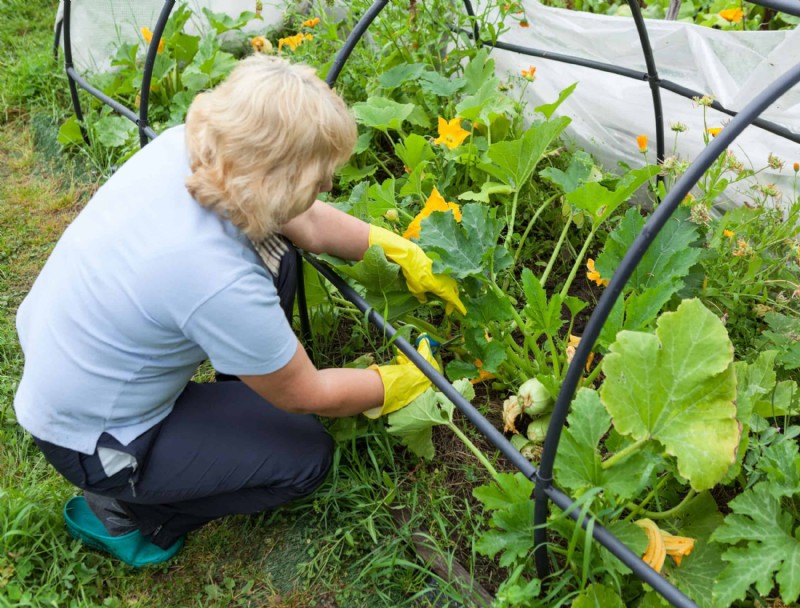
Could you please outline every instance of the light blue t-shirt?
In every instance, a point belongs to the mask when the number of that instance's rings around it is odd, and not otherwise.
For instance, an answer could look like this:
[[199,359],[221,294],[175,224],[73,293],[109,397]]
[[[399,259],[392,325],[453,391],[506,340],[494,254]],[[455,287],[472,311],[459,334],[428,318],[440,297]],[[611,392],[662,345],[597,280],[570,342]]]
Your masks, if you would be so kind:
[[185,189],[185,179],[190,172],[182,126],[168,130],[126,162],[96,194],[62,236],[18,312],[17,328],[26,363],[14,404],[19,423],[37,438],[87,454],[93,453],[99,436],[106,431],[125,445],[166,417],[200,363],[208,357],[217,371],[238,376],[271,373],[285,366],[296,352],[297,340],[283,313],[272,279],[244,234],[226,220],[199,205]]

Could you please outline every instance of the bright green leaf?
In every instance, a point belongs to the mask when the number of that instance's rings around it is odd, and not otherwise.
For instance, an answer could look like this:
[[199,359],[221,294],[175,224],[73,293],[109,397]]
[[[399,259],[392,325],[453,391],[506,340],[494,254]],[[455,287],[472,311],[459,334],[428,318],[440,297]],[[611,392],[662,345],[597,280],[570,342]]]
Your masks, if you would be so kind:
[[572,608],[625,608],[625,605],[615,590],[611,588],[598,583],[592,583],[573,601]]
[[136,129],[135,125],[128,119],[120,116],[113,115],[111,116],[104,116],[93,124],[93,129],[97,136],[98,141],[104,146],[110,148],[124,146],[133,135]]
[[513,193],[514,189],[507,185],[495,182],[487,181],[482,184],[479,192],[466,191],[458,196],[458,199],[463,200],[490,203],[490,195],[497,194],[508,194]]
[[440,97],[452,97],[465,86],[466,80],[462,78],[448,78],[436,72],[430,71],[423,73],[420,79],[420,85],[423,91]]
[[581,184],[589,181],[593,173],[594,166],[594,162],[591,156],[583,150],[579,150],[575,152],[570,160],[570,164],[565,172],[555,167],[547,167],[540,172],[540,175],[546,178],[560,187],[566,193],[576,190]]
[[606,379],[601,388],[601,398],[612,417],[617,432],[641,441],[654,439],[664,446],[666,453],[676,457],[679,471],[697,491],[713,487],[724,475],[734,461],[740,434],[735,405],[736,389],[733,365],[733,349],[723,323],[697,300],[686,300],[674,312],[663,314],[658,321],[655,335],[639,332],[621,331],[602,362]]
[[576,82],[564,89],[560,92],[557,100],[553,103],[541,105],[535,108],[535,111],[543,114],[547,119],[551,118],[554,113],[561,104],[570,96],[577,86],[579,84]]
[[424,163],[435,158],[435,154],[428,140],[420,135],[416,134],[411,134],[395,145],[395,153],[405,166],[412,170]]
[[79,123],[75,115],[72,115],[60,126],[57,139],[59,143],[66,148],[75,145],[80,145],[83,143],[83,139]]
[[426,65],[421,63],[416,63],[412,64],[406,63],[402,63],[381,74],[379,81],[380,86],[388,90],[392,90],[409,81],[417,81],[422,73],[426,70]]
[[624,176],[613,192],[597,182],[587,182],[577,189],[566,194],[567,200],[579,209],[588,212],[592,220],[593,225],[597,226],[607,219],[620,205],[626,201],[646,182],[659,172],[659,168],[655,166],[648,166],[632,171]]
[[479,167],[518,191],[527,182],[539,161],[553,140],[559,136],[570,122],[570,118],[562,117],[557,119],[543,122],[530,126],[520,138],[515,140],[496,142],[489,147],[487,154],[493,164],[482,163]]
[[762,482],[740,494],[728,504],[732,511],[711,537],[716,542],[732,545],[722,556],[728,564],[714,586],[714,597],[722,605],[726,606],[744,597],[749,586],[754,584],[761,595],[769,595],[777,581],[782,600],[787,604],[795,602],[800,595],[800,543],[797,530],[792,529],[797,524],[791,513],[782,508],[779,500],[770,494],[768,484]]
[[365,102],[356,103],[352,107],[353,113],[358,121],[366,126],[384,131],[391,129],[398,130],[404,121],[409,117],[416,107],[414,104],[402,104],[383,97],[371,97]]

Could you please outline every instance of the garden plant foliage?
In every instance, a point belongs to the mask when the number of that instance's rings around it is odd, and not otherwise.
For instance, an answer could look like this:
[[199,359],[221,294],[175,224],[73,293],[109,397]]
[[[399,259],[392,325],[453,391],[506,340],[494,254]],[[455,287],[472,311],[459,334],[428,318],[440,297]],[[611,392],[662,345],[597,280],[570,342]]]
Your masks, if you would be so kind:
[[[433,270],[457,280],[467,312],[446,314],[442,301],[421,302],[408,292],[400,268],[373,246],[357,264],[326,258],[405,338],[427,333],[438,343],[442,367],[459,392],[506,432],[517,449],[536,463],[552,406],[595,304],[654,210],[691,161],[673,155],[659,164],[645,141],[630,140],[643,153],[640,166],[600,167],[586,151],[571,149],[566,132],[571,120],[558,109],[580,82],[538,109],[525,105],[523,92],[548,74],[534,65],[506,82],[496,76],[491,52],[441,24],[444,18],[471,29],[459,2],[389,3],[355,50],[336,85],[359,125],[358,144],[327,200],[337,208],[415,240],[433,260]],[[703,608],[797,601],[800,596],[800,455],[798,449],[800,342],[800,202],[796,188],[790,200],[749,180],[766,164],[798,175],[798,159],[750,159],[759,166],[744,166],[748,151],[732,148],[722,155],[660,232],[627,282],[582,372],[555,460],[555,483],[574,498],[579,512],[605,527]],[[312,507],[333,526],[305,563],[306,580],[319,581],[346,606],[374,600],[339,581],[404,579],[408,587],[387,587],[384,605],[411,605],[429,591],[428,572],[407,553],[409,535],[394,528],[389,510],[413,508],[426,514],[439,554],[468,561],[475,577],[495,594],[495,606],[660,606],[660,598],[568,516],[553,507],[548,519],[547,554],[555,574],[539,581],[533,562],[533,482],[511,469],[471,428],[448,399],[432,388],[402,410],[376,422],[348,418],[330,425],[338,446],[329,492]],[[312,2],[309,15],[290,15],[284,30],[244,36],[242,26],[258,18],[257,9],[236,18],[176,5],[158,51],[151,91],[151,124],[157,132],[181,122],[194,95],[220,82],[241,57],[258,51],[312,64],[323,78],[366,2],[357,0],[343,16],[323,2]],[[313,273],[305,273],[318,360],[360,367],[390,357],[391,342],[370,332],[362,315]],[[101,171],[135,153],[139,134],[132,124],[98,105],[82,124],[66,116],[58,136],[66,155],[88,155]],[[135,108],[148,38],[119,47],[112,72],[92,78],[107,94]],[[684,2],[681,17],[726,29],[764,24],[766,12],[752,7],[738,19],[718,1]],[[10,572],[0,563],[0,586],[23,598],[22,585],[43,568],[38,562],[20,560]],[[516,5],[505,2],[498,21],[475,17],[482,31],[495,35],[525,25]],[[748,193],[748,205],[728,212],[717,208],[719,194],[733,186]],[[573,7],[616,15],[624,4],[582,0]],[[674,137],[712,138],[673,124]],[[386,538],[398,539],[391,557],[375,548]],[[24,556],[25,546],[10,538],[0,548]],[[444,582],[447,599],[457,603],[469,600]],[[205,34],[188,33],[190,19],[204,20]],[[648,2],[647,14],[660,15],[668,2]],[[770,28],[793,24],[790,18],[770,17]]]

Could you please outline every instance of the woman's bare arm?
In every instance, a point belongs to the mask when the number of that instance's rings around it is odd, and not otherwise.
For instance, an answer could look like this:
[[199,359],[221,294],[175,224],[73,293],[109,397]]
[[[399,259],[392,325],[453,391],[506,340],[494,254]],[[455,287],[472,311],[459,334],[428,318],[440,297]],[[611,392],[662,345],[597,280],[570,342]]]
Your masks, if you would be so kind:
[[369,224],[347,214],[317,199],[307,211],[291,220],[283,226],[282,233],[297,246],[312,253],[325,253],[349,260],[360,260],[369,245]]

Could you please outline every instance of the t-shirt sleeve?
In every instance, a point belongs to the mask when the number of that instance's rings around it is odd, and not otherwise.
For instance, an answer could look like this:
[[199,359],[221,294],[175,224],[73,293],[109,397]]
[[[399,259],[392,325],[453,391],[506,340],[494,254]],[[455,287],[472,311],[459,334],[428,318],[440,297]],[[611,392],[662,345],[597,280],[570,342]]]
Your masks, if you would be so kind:
[[296,352],[298,342],[282,310],[276,289],[270,280],[255,273],[251,273],[232,282],[199,305],[188,318],[182,328],[185,335],[203,349],[217,372],[234,375],[256,375],[274,372],[284,367]]

